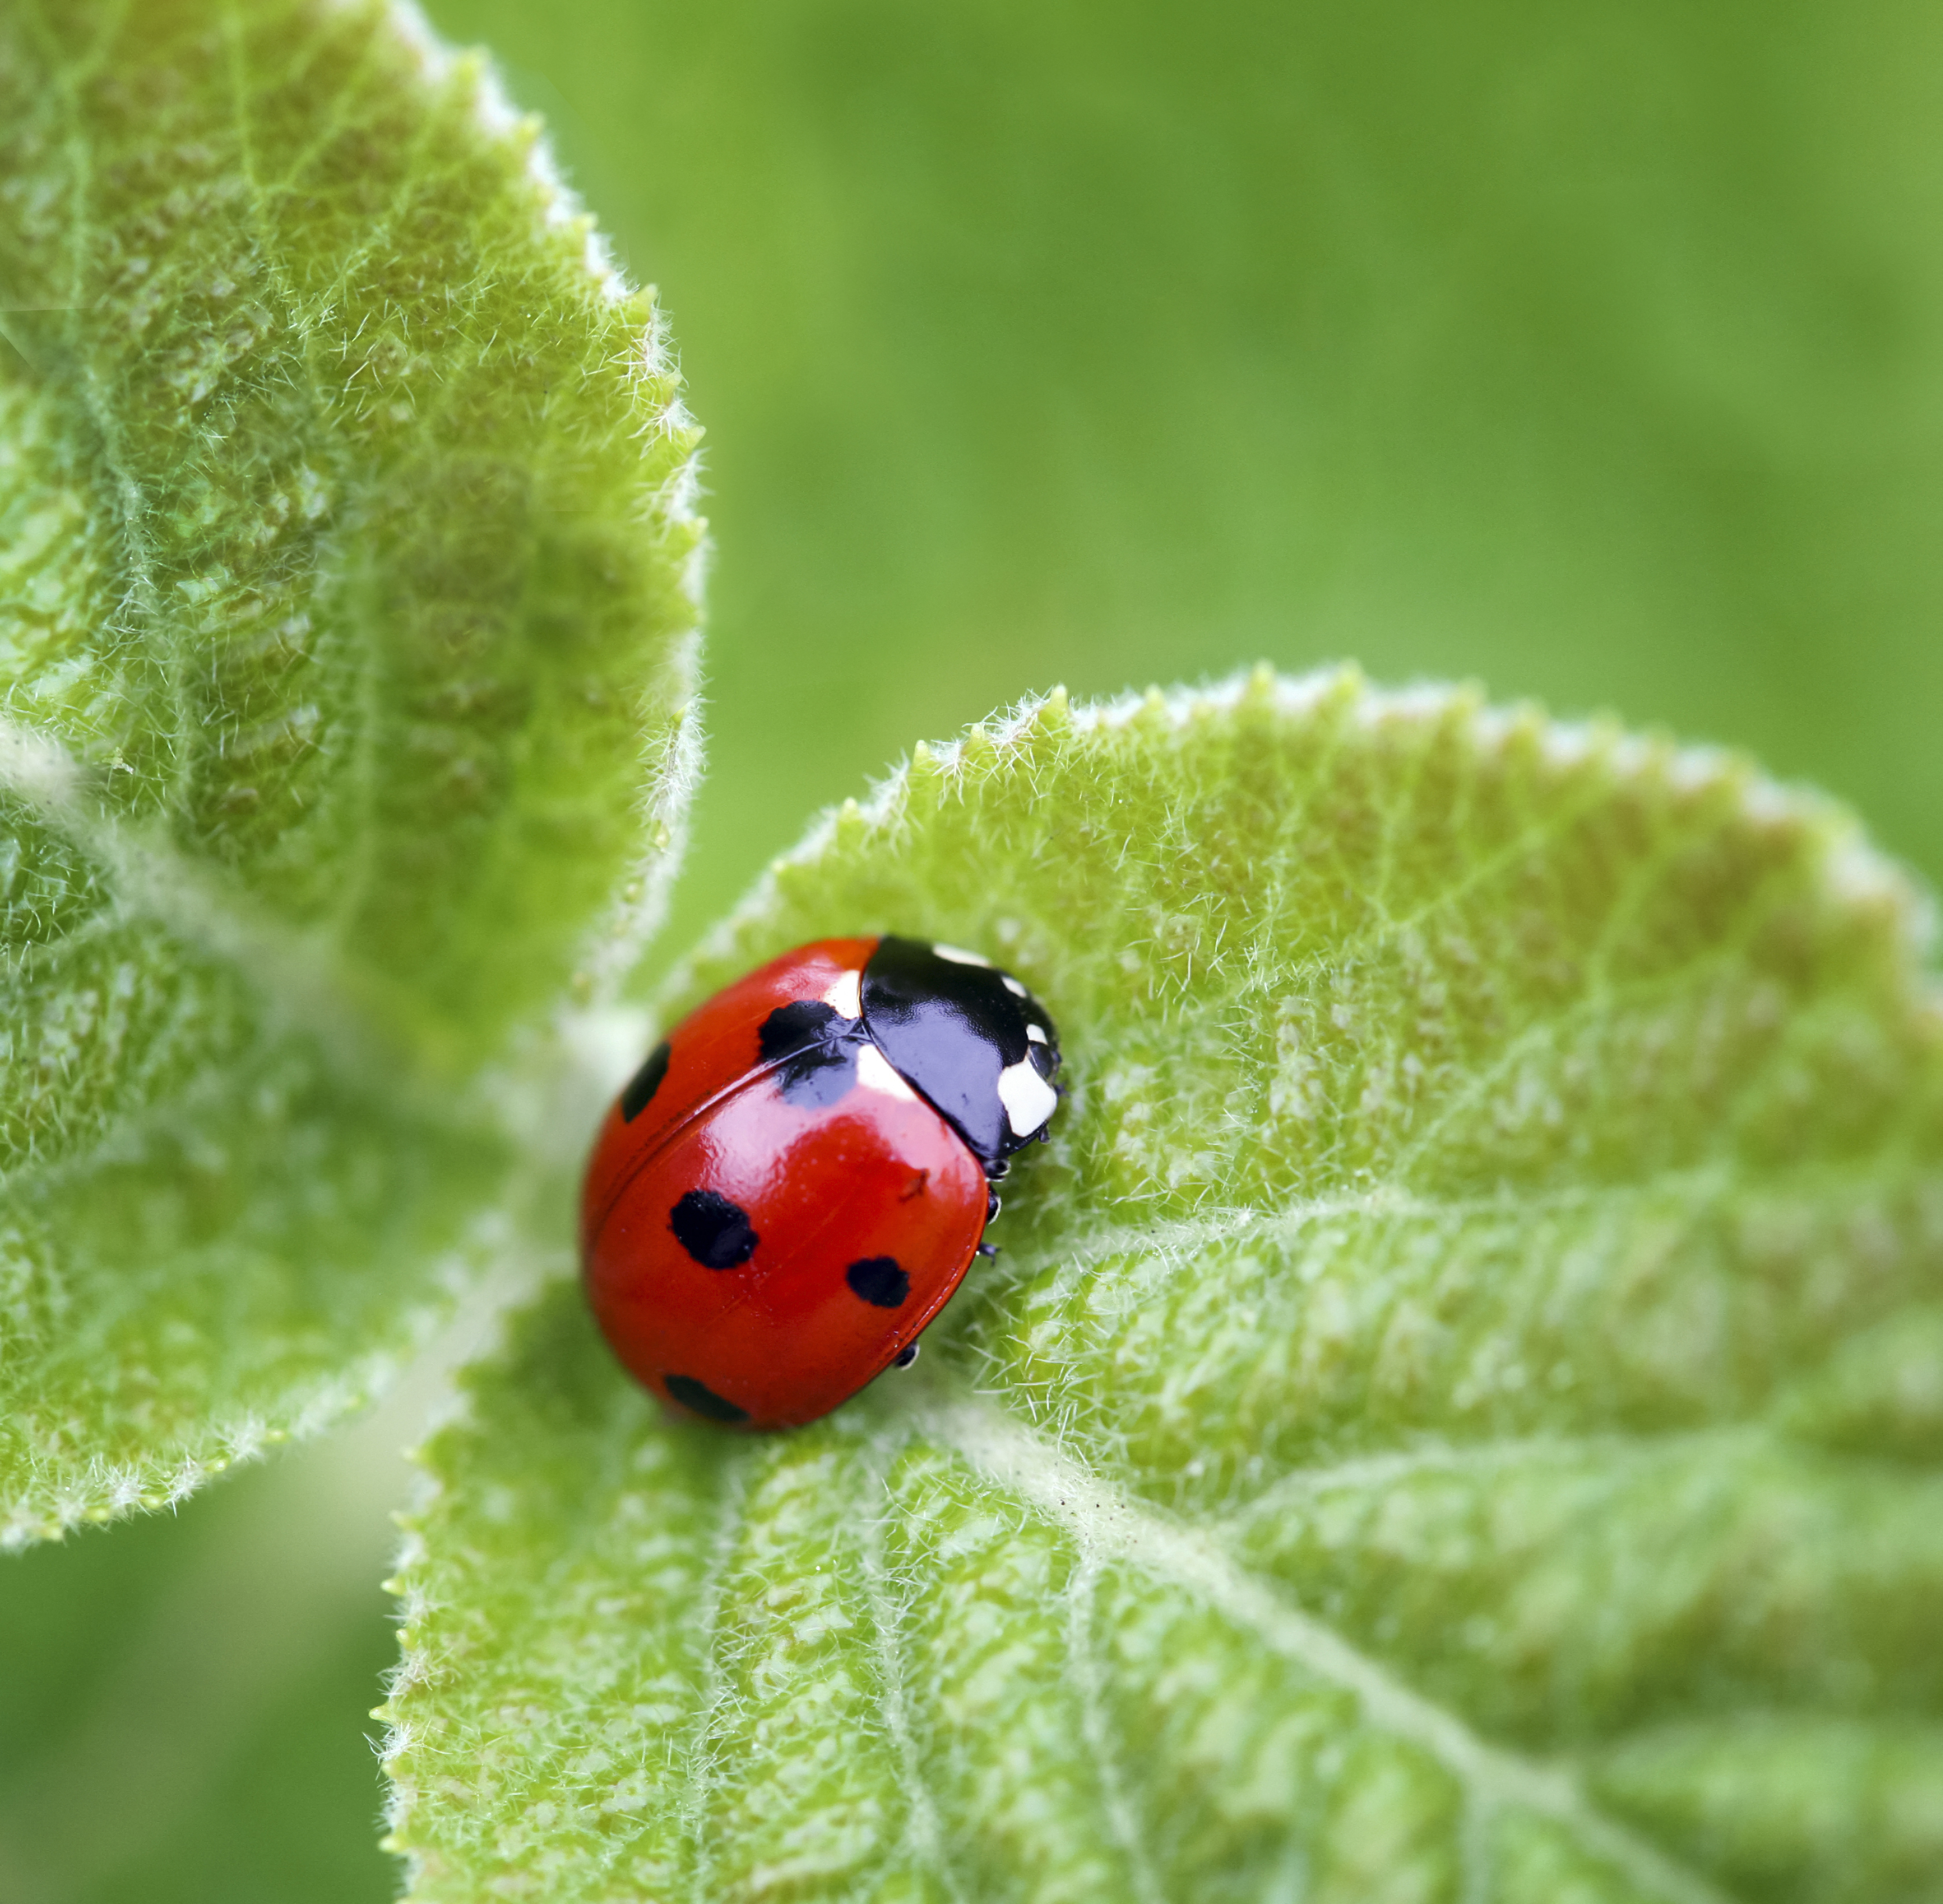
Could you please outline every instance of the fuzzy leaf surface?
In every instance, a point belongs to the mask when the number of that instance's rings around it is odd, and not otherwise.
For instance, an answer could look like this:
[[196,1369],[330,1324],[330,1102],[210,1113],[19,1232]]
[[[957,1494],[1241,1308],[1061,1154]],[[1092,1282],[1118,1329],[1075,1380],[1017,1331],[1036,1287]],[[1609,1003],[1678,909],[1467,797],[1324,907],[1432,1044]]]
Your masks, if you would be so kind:
[[789,945],[829,934],[890,929],[983,949],[1027,980],[1062,1029],[1071,1088],[1051,1139],[1008,1182],[999,1262],[979,1267],[926,1337],[924,1358],[809,1430],[760,1439],[665,1423],[612,1364],[569,1287],[542,1302],[474,1384],[472,1416],[437,1437],[402,1574],[407,1623],[390,1761],[415,1898],[1484,1900],[1906,1899],[1943,1896],[1943,1043],[1910,893],[1838,812],[1727,759],[1433,693],[1389,699],[1345,676],[1291,683],[1261,675],[1220,692],[1074,713],[1057,698],[911,765],[782,862],[681,980],[671,1011]]
[[213,1466],[345,1406],[444,1302],[481,1240],[466,1227],[505,1176],[516,1075],[531,1082],[554,1001],[607,984],[655,905],[693,768],[687,722],[695,529],[686,499],[692,437],[644,299],[628,293],[475,63],[451,58],[407,14],[367,1],[13,0],[0,13],[0,1529],[14,1542],[183,1492]]

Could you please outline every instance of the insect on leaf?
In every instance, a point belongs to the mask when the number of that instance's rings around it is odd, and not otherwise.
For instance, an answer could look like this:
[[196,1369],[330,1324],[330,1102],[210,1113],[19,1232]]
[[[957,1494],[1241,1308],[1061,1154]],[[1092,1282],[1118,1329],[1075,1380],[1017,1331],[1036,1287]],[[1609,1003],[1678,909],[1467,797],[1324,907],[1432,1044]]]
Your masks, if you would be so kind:
[[12,1542],[180,1493],[212,1467],[345,1406],[444,1304],[490,1237],[471,1216],[500,1196],[559,1001],[598,999],[653,918],[692,777],[692,439],[648,300],[628,291],[478,65],[440,50],[406,13],[369,2],[17,0],[0,16],[0,1528]]
[[1346,676],[1289,682],[1261,675],[1221,691],[1072,711],[1057,697],[911,764],[781,863],[682,980],[671,1011],[789,944],[833,932],[896,928],[987,951],[1028,982],[1061,1026],[1072,1093],[1008,1185],[999,1262],[975,1268],[917,1363],[808,1430],[760,1438],[666,1424],[615,1369],[569,1286],[540,1302],[434,1444],[401,1579],[408,1622],[390,1761],[415,1897],[1615,1900],[1935,1898],[1943,1835],[1943,1048],[1910,893],[1838,812],[1727,759],[1439,692],[1389,698]]

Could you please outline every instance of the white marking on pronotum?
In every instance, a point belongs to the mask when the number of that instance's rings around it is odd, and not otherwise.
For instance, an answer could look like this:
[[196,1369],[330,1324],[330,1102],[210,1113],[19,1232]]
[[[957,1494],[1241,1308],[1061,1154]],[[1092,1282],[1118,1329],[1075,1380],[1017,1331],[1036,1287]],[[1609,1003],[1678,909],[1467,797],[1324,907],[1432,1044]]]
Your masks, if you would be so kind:
[[947,1400],[925,1411],[932,1429],[989,1479],[1014,1492],[1069,1535],[1095,1563],[1119,1562],[1192,1593],[1275,1651],[1355,1697],[1367,1722],[1430,1752],[1479,1801],[1493,1808],[1518,1807],[1555,1822],[1620,1870],[1639,1889],[1674,1904],[1726,1904],[1723,1895],[1705,1879],[1594,1805],[1571,1772],[1496,1747],[1244,1568],[1208,1531],[1158,1513],[981,1398]]
[[1027,1027],[1027,1034],[1029,1041],[1042,1045],[1048,1042],[1045,1032],[1037,1023],[1029,1023]]
[[934,943],[932,948],[936,955],[948,961],[968,966],[990,969],[990,961],[979,954],[941,943]]
[[845,1017],[855,1019],[861,1015],[861,971],[853,969],[842,973],[822,993],[822,1001]]
[[1008,974],[1001,974],[1002,981],[1006,989],[1018,998],[1024,998],[1028,995],[1027,989],[1024,985],[1014,977]]
[[1057,1093],[1040,1075],[1028,1059],[1005,1069],[1000,1074],[997,1089],[1014,1136],[1025,1136],[1039,1130],[1047,1122],[1057,1104]]
[[916,1102],[916,1093],[875,1045],[864,1044],[858,1051],[857,1076],[861,1086],[903,1100]]

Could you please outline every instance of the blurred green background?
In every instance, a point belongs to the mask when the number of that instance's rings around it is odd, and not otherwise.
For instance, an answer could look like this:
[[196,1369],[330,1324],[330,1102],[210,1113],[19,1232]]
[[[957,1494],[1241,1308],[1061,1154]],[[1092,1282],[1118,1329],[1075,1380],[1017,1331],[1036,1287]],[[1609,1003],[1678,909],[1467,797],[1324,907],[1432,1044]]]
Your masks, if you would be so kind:
[[[661,287],[708,443],[712,766],[668,948],[698,931],[803,822],[908,747],[1061,679],[1081,693],[1215,673],[1262,657],[1292,670],[1350,656],[1380,679],[1449,677],[1742,746],[1854,802],[1886,842],[1933,878],[1943,872],[1943,14],[1899,0],[1275,4],[756,0],[684,10],[654,0],[440,0],[436,25],[497,51],[514,98],[549,118],[559,155],[636,275]],[[376,1900],[394,1881],[371,1840],[379,1795],[364,1717],[391,1647],[377,1578],[403,1477],[388,1421],[230,1483],[180,1516],[31,1553],[0,1568],[0,1895],[40,1899]]]

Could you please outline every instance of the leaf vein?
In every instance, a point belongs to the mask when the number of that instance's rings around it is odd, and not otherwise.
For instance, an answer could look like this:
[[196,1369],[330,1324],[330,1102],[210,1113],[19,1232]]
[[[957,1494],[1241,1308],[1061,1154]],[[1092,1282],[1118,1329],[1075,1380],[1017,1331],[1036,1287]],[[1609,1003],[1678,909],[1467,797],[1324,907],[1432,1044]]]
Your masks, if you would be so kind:
[[883,1550],[885,1524],[893,1504],[885,1467],[886,1449],[874,1443],[863,1467],[863,1485],[876,1495],[859,1516],[861,1572],[872,1626],[872,1645],[882,1688],[880,1712],[902,1770],[903,1790],[907,1804],[906,1838],[914,1855],[938,1875],[953,1904],[967,1904],[967,1895],[946,1852],[938,1807],[911,1725],[910,1707],[904,1694],[907,1676],[901,1611],[889,1590]]
[[1355,1697],[1368,1720],[1429,1753],[1477,1801],[1496,1807],[1522,1807],[1559,1825],[1648,1892],[1677,1904],[1730,1904],[1725,1893],[1638,1833],[1614,1821],[1592,1804],[1569,1771],[1532,1761],[1492,1744],[1241,1567],[1207,1531],[1166,1519],[1139,1503],[1053,1443],[981,1398],[944,1398],[921,1412],[921,1423],[990,1481],[1015,1493],[1073,1539],[1083,1554],[1122,1561],[1196,1595],[1281,1654]]
[[1103,1706],[1103,1676],[1092,1640],[1091,1629],[1100,1570],[1098,1555],[1085,1548],[1065,1589],[1065,1642],[1079,1706],[1082,1737],[1098,1783],[1110,1831],[1127,1858],[1134,1893],[1143,1904],[1165,1904],[1165,1896],[1134,1808],[1129,1804],[1110,1742]]
[[698,1596],[698,1650],[701,1662],[702,1696],[691,1730],[686,1753],[689,1767],[677,1810],[694,1861],[690,1893],[695,1904],[711,1904],[708,1814],[714,1782],[716,1749],[712,1740],[717,1719],[726,1710],[732,1696],[727,1674],[723,1670],[718,1647],[723,1598],[734,1553],[748,1525],[747,1501],[754,1463],[754,1451],[741,1450],[729,1466]]

